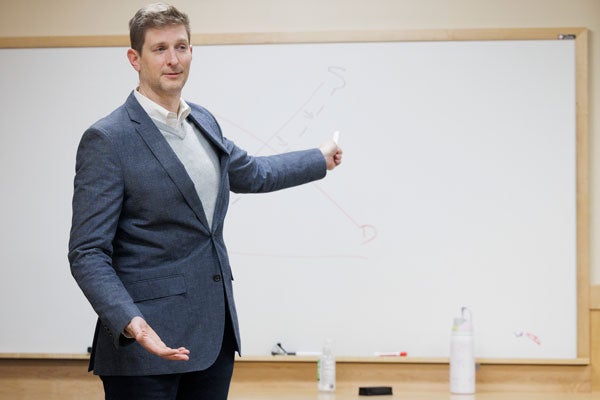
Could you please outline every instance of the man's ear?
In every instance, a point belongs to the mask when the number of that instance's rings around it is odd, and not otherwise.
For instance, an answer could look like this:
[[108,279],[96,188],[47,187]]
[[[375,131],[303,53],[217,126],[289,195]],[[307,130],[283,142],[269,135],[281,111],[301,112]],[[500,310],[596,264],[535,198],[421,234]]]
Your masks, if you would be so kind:
[[130,63],[136,71],[140,72],[140,62],[139,64],[140,57],[139,53],[135,50],[131,48],[127,50],[127,57]]

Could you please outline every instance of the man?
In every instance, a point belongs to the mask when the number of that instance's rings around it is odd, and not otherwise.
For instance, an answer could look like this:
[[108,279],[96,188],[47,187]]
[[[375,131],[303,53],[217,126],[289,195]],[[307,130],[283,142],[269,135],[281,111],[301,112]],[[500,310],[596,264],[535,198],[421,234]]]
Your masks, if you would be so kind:
[[332,140],[319,148],[267,157],[252,157],[223,136],[217,122],[207,110],[181,100],[181,92],[187,79],[192,58],[189,22],[186,15],[166,4],[153,4],[139,10],[129,23],[131,44],[126,56],[139,75],[139,85],[122,106],[90,127],[82,136],[77,155],[69,255],[72,274],[99,316],[93,343],[90,367],[102,379],[107,399],[226,399],[233,369],[234,353],[240,349],[239,331],[232,289],[232,276],[222,232],[230,192],[269,192],[319,179],[341,162],[341,151]]

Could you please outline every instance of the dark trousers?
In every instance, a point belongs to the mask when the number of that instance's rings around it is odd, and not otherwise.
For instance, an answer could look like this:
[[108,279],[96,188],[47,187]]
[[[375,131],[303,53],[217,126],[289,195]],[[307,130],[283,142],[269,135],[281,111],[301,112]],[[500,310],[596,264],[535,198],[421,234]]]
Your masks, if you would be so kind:
[[150,376],[100,376],[103,382],[106,400],[227,400],[234,364],[235,339],[228,314],[222,346],[219,356],[213,365],[206,370],[179,374],[158,375]]

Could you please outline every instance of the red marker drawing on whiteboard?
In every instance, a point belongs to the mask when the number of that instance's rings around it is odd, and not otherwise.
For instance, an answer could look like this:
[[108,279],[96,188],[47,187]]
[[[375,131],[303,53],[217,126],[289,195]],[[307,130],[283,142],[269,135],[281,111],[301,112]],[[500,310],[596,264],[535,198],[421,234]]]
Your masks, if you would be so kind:
[[513,334],[518,338],[525,337],[529,339],[533,342],[539,346],[541,346],[541,340],[536,335],[529,332],[518,331]]

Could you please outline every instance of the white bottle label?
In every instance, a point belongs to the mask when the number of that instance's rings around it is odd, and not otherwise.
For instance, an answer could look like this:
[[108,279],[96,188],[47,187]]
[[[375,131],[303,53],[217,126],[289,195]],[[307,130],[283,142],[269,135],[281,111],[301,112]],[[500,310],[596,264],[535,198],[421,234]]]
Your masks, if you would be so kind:
[[320,357],[318,361],[318,391],[328,391],[330,392],[335,391],[336,372],[335,359],[332,357]]

